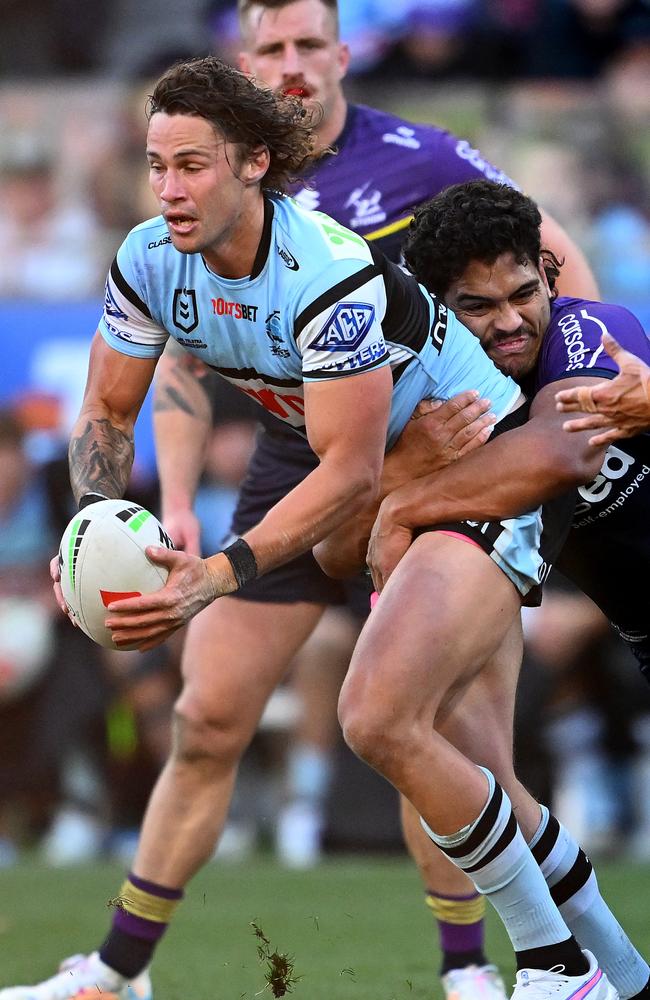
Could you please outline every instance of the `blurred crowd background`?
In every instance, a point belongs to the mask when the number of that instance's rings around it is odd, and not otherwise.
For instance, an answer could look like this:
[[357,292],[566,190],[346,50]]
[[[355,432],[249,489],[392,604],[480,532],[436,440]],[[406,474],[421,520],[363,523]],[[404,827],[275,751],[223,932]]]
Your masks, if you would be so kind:
[[[83,390],[88,345],[101,309],[105,271],[128,229],[157,211],[148,188],[143,149],[144,103],[154,77],[175,58],[214,52],[231,61],[237,56],[237,25],[233,5],[225,0],[185,0],[179,17],[177,0],[4,0],[0,50],[0,340],[3,355],[0,409],[0,867],[35,848],[49,865],[72,864],[105,854],[129,859],[148,792],[167,751],[171,703],[179,686],[178,645],[147,655],[103,652],[61,618],[51,596],[47,566],[73,508],[67,481],[67,435]],[[629,306],[650,331],[650,4],[637,0],[341,0],[342,34],[354,54],[347,92],[351,99],[447,127],[508,172],[561,222],[588,254],[605,298]],[[623,853],[650,859],[650,690],[594,605],[555,578],[541,608],[526,614],[527,647],[519,707],[517,755],[522,777],[549,801],[590,853]],[[282,830],[291,787],[286,748],[301,726],[300,684],[289,681],[272,700],[243,768],[229,826],[216,860],[240,858],[257,844],[273,846],[286,864],[315,864],[322,850],[402,850],[394,793],[335,741],[327,791],[314,806],[323,812],[323,838]],[[256,434],[254,415],[234,405],[226,387],[215,408],[215,424],[198,503],[205,528],[205,551],[218,549]],[[340,617],[302,653],[302,669],[344,670],[353,632]],[[156,509],[158,495],[148,407],[138,429],[137,458],[128,496]],[[309,799],[308,775],[300,794]]]

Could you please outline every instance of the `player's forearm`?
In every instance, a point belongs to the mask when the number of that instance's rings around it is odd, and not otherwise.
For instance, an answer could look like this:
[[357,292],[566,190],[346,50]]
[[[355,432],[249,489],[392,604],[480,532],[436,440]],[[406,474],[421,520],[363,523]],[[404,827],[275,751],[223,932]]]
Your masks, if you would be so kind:
[[77,503],[86,493],[98,493],[109,498],[123,497],[130,477],[134,455],[133,422],[122,421],[101,408],[83,408],[72,432],[68,451],[71,486]]
[[385,459],[377,497],[360,511],[329,534],[314,547],[314,556],[325,573],[333,578],[344,579],[361,571],[365,565],[369,538],[380,504],[390,493],[412,480],[413,474],[401,459],[399,454],[390,452]]
[[[353,475],[350,471],[353,463],[349,457],[346,462],[336,466],[324,461],[281,501],[270,510],[260,523],[243,536],[255,555],[259,574],[263,574],[309,550],[342,523],[347,522],[374,500],[378,487],[379,472],[369,464],[361,467],[357,459]],[[209,558],[207,562],[217,561],[223,557],[218,555]]]
[[217,376],[173,342],[166,349],[159,364],[154,383],[153,422],[163,518],[172,510],[190,509],[193,504],[197,486],[204,466],[206,450],[212,425],[212,416],[209,392],[215,391],[213,384]]
[[160,486],[160,500],[163,519],[172,511],[192,509],[199,480],[205,464],[205,457],[211,426],[211,420],[199,420],[182,412],[154,411],[154,431],[158,474]]
[[571,451],[562,437],[551,431],[547,421],[533,418],[523,426],[506,432],[492,440],[481,449],[440,471],[401,486],[386,499],[393,519],[408,528],[460,520],[486,521],[515,517],[592,479],[599,466],[601,453],[596,449],[591,450],[589,461]]

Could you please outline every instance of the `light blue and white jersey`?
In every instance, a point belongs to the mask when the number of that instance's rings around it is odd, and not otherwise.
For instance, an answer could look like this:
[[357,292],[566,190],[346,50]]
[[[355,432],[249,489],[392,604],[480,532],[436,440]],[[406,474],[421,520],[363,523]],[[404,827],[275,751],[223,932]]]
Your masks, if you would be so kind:
[[419,401],[426,396],[444,400],[465,389],[474,389],[491,400],[497,420],[510,411],[520,395],[518,385],[497,370],[473,335],[418,283],[359,236],[323,214],[304,210],[289,197],[265,196],[265,226],[251,276],[228,280],[211,271],[200,254],[183,254],[175,249],[162,216],[148,221],[133,229],[118,252],[107,279],[104,314],[98,328],[110,347],[140,359],[159,357],[169,336],[286,423],[304,434],[304,383],[348,377],[390,364],[394,385],[387,446],[391,447]]

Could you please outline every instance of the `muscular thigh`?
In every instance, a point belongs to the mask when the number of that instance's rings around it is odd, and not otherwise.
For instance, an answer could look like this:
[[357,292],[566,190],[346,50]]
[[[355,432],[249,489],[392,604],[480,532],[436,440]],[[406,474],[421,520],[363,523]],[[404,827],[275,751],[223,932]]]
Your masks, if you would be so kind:
[[456,697],[499,648],[520,610],[520,596],[509,579],[483,550],[460,539],[433,531],[417,538],[394,572],[360,636],[345,686],[344,697],[389,699],[394,711],[430,717]]
[[271,693],[283,677],[293,656],[315,628],[323,612],[323,606],[305,602],[290,604],[264,604],[223,597],[202,611],[189,625],[182,658],[183,690],[177,706],[184,714],[226,725],[230,723],[252,732]]

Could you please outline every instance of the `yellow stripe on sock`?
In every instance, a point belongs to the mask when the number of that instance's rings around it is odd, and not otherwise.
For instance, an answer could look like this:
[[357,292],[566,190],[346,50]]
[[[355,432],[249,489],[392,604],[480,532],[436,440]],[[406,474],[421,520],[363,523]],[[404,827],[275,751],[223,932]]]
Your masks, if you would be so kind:
[[460,900],[447,899],[431,893],[426,893],[426,903],[436,919],[443,922],[456,925],[467,925],[479,922],[484,916],[486,903],[483,895],[478,895],[470,899]]
[[136,887],[127,879],[122,885],[118,899],[119,903],[127,912],[144,919],[155,922],[168,923],[171,919],[173,913],[180,900],[169,900],[149,893]]

